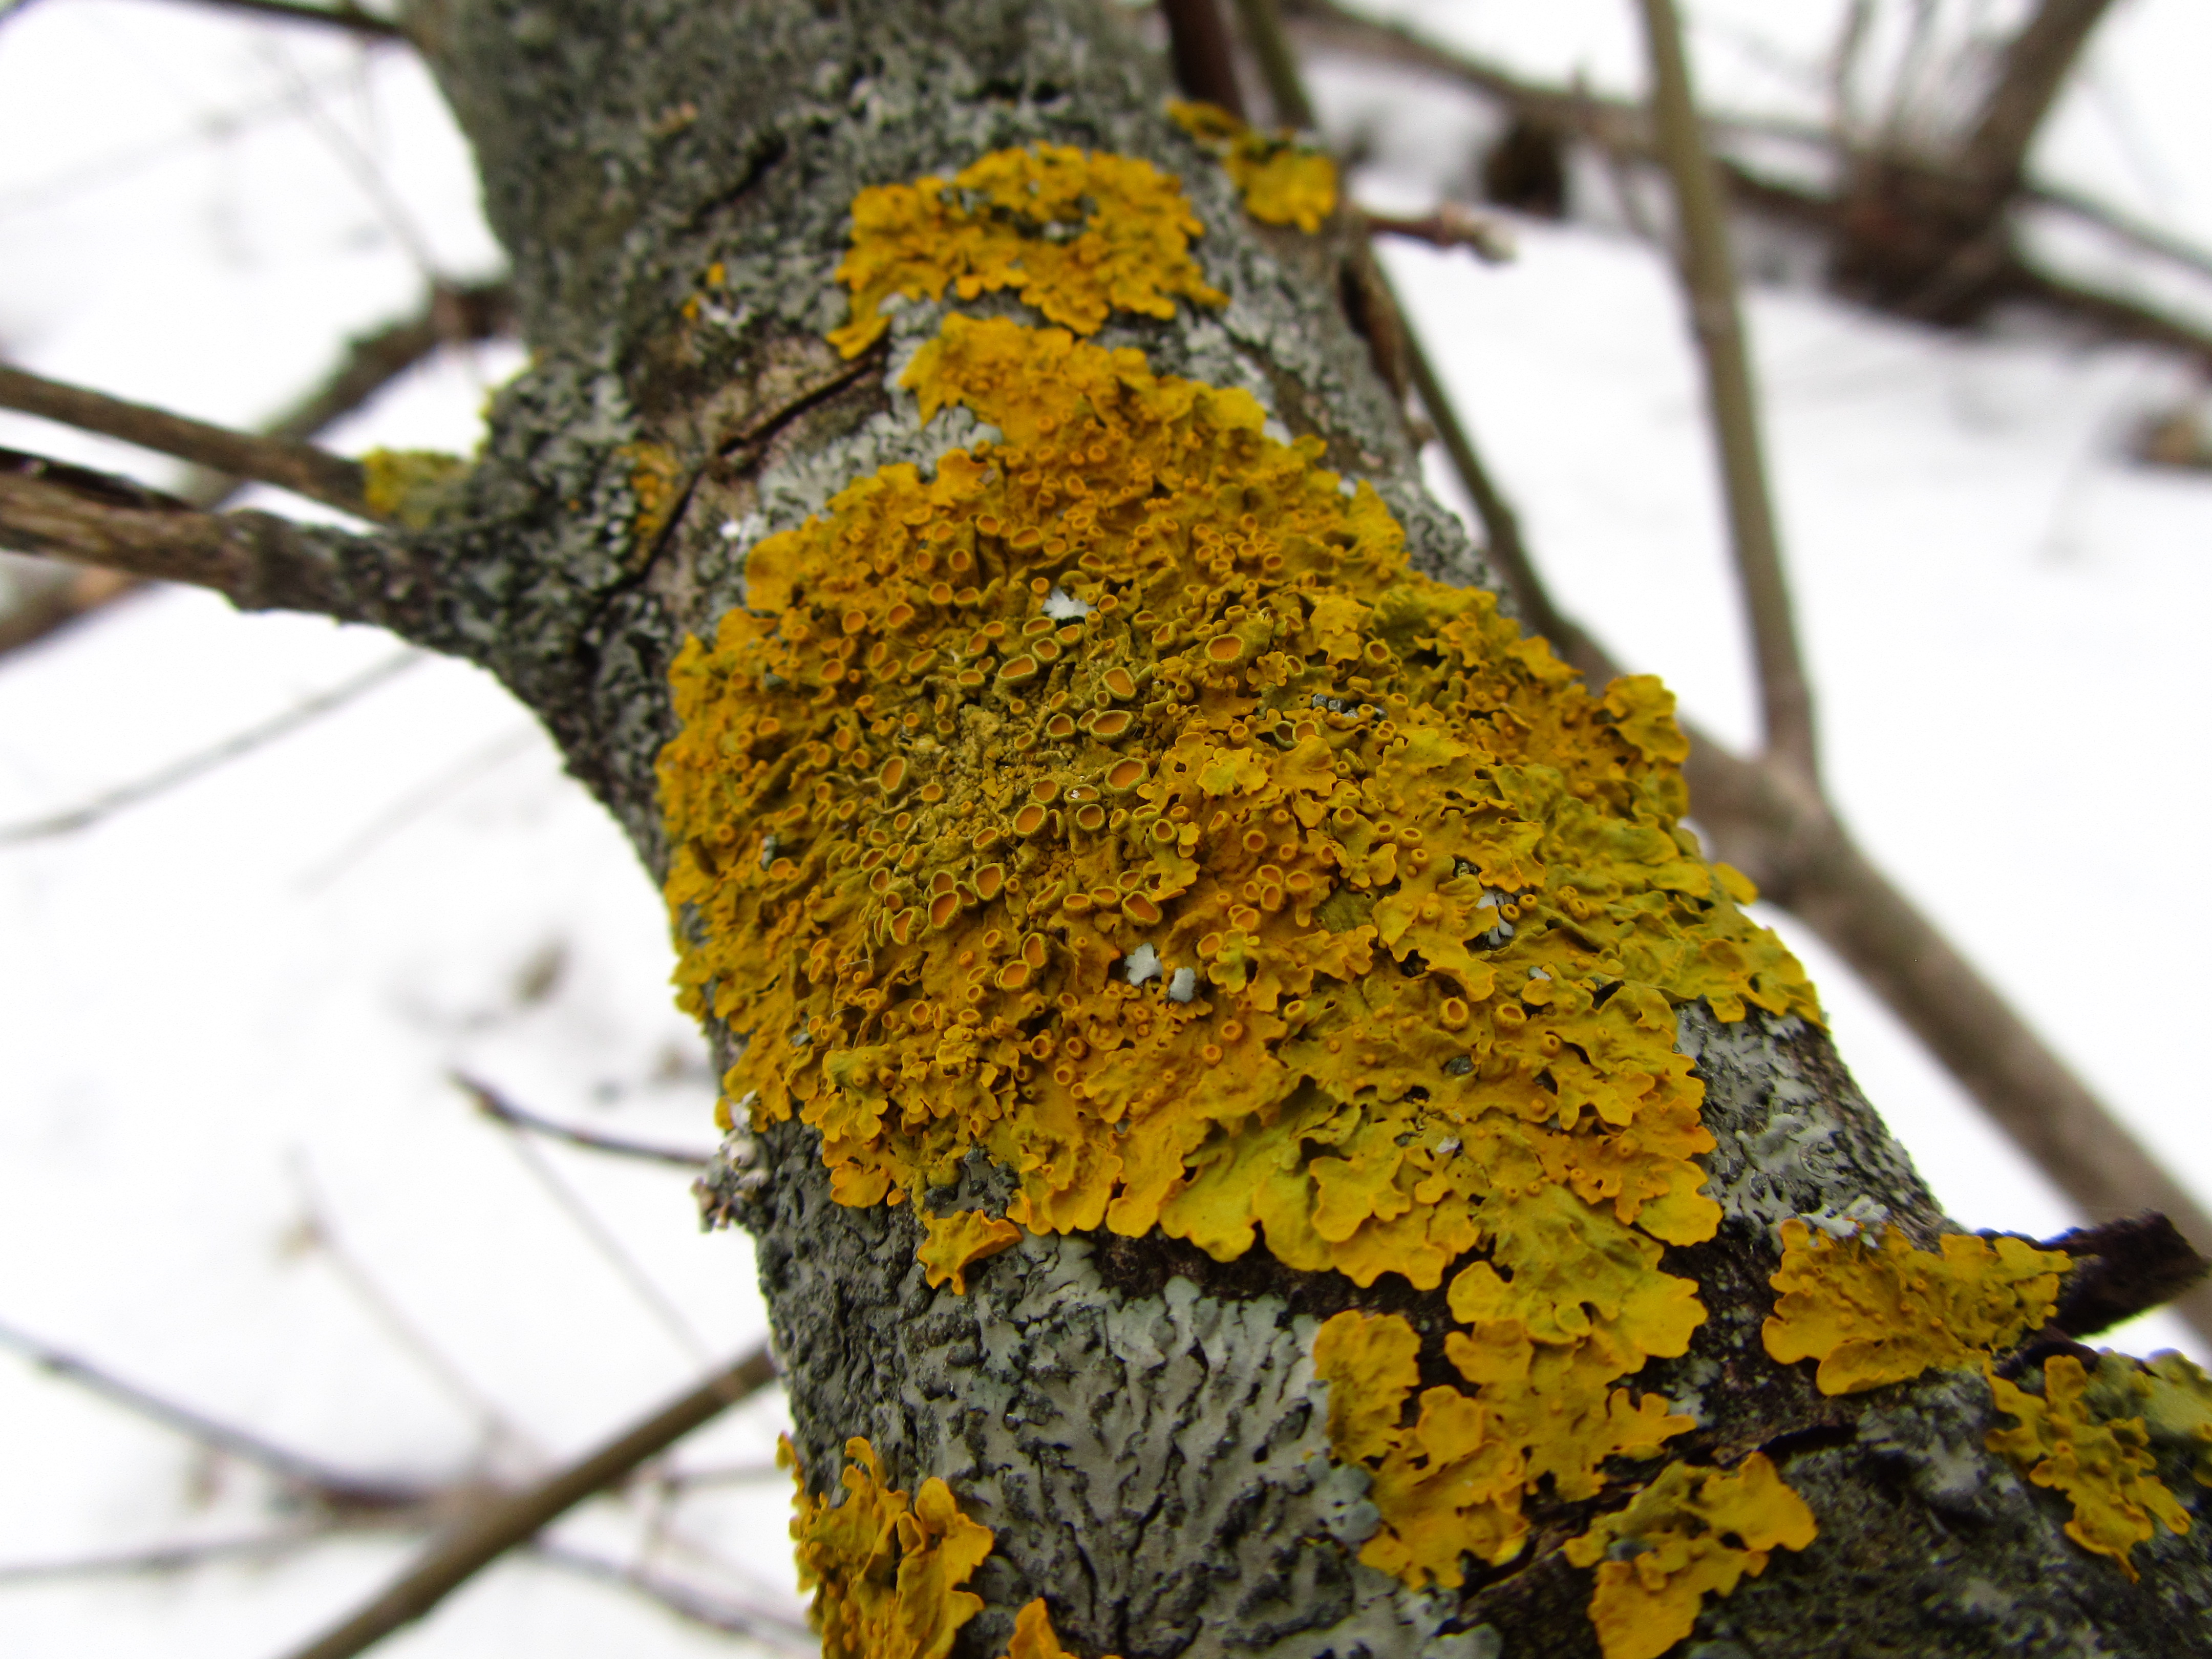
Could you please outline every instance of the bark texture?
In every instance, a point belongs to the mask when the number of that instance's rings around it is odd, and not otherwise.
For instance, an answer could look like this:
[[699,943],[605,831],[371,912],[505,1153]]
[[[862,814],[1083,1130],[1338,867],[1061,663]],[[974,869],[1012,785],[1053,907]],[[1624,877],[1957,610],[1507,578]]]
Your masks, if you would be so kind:
[[[1197,251],[1225,311],[1106,328],[1102,343],[1141,345],[1156,371],[1249,388],[1291,432],[1322,437],[1332,467],[1373,482],[1405,526],[1416,566],[1454,582],[1489,580],[1458,525],[1422,495],[1401,419],[1340,312],[1338,243],[1255,229],[1221,173],[1162,118],[1159,70],[1103,9],[1019,0],[709,4],[673,0],[428,0],[409,17],[477,149],[491,221],[511,252],[532,368],[498,398],[486,451],[433,527],[345,573],[354,612],[487,665],[536,709],[657,872],[665,864],[653,761],[672,729],[665,671],[682,642],[740,600],[746,549],[802,520],[852,477],[898,459],[927,464],[974,432],[956,411],[923,428],[896,374],[942,312],[908,307],[884,345],[847,363],[822,340],[846,310],[833,277],[854,194],[1038,139],[1147,157],[1180,177],[1207,228]],[[1448,1322],[1442,1294],[1287,1271],[1260,1250],[1225,1265],[1168,1238],[1032,1237],[971,1271],[966,1296],[925,1285],[912,1211],[834,1205],[812,1132],[792,1125],[730,1146],[711,1182],[717,1211],[755,1232],[809,1486],[833,1489],[845,1437],[868,1436],[898,1486],[941,1476],[998,1542],[974,1583],[988,1607],[960,1632],[960,1659],[1004,1653],[1017,1607],[1042,1594],[1069,1650],[1090,1656],[1594,1655],[1589,1574],[1559,1552],[1601,1506],[1531,1502],[1532,1545],[1512,1567],[1476,1570],[1464,1592],[1411,1592],[1355,1559],[1373,1520],[1363,1472],[1332,1464],[1311,1359],[1313,1328],[1346,1307],[1392,1311],[1431,1331]],[[1924,1244],[1943,1228],[1931,1200],[1816,1029],[1758,1016],[1729,1025],[1692,1007],[1679,1037],[1704,1074],[1720,1236],[1667,1258],[1698,1279],[1710,1316],[1688,1353],[1637,1377],[1701,1420],[1682,1450],[1720,1462],[1762,1447],[1817,1511],[1820,1539],[1708,1607],[1686,1651],[1699,1656],[2212,1654],[2212,1528],[2142,1547],[2139,1586],[2064,1537],[2065,1504],[1981,1449],[1991,1412],[1987,1385],[1956,1375],[1834,1400],[1763,1352],[1778,1221],[1796,1215],[1896,1224]],[[964,1179],[980,1194],[1004,1177],[973,1161]],[[2177,1463],[2165,1476],[2187,1498],[2202,1493]]]

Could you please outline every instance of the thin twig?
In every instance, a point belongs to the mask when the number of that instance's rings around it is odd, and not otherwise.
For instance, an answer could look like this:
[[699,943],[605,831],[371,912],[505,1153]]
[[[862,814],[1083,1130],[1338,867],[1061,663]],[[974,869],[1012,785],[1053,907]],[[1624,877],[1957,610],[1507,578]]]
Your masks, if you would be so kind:
[[279,739],[354,701],[368,691],[428,659],[426,653],[408,648],[329,690],[306,699],[268,720],[135,781],[107,791],[71,808],[52,814],[0,826],[0,847],[74,833],[181,786]]
[[418,1506],[427,1496],[421,1487],[346,1471],[289,1449],[125,1380],[94,1363],[46,1343],[9,1324],[0,1322],[0,1346],[15,1351],[38,1369],[64,1379],[210,1449],[259,1468],[294,1491],[343,1509],[388,1510]]
[[246,1536],[153,1547],[137,1550],[43,1562],[0,1564],[0,1587],[89,1577],[161,1574],[179,1571],[220,1560],[264,1559],[280,1557],[335,1535],[345,1529],[326,1520],[313,1526]]
[[1799,647],[1762,451],[1759,412],[1741,320],[1723,200],[1704,143],[1674,0],[1641,0],[1651,63],[1656,123],[1676,198],[1684,283],[1704,368],[1729,516],[1732,546],[1756,655],[1766,754],[1811,780],[1818,775],[1811,691]]
[[1214,104],[1243,119],[1246,112],[1237,74],[1233,41],[1219,10],[1218,0],[1162,0],[1161,9],[1168,26],[1173,71],[1179,88],[1188,98]]
[[501,1123],[587,1150],[690,1170],[703,1169],[711,1160],[711,1154],[641,1143],[565,1125],[517,1106],[495,1089],[463,1073],[450,1073],[452,1082],[471,1097],[480,1112]]
[[1474,211],[1457,203],[1443,202],[1425,216],[1394,216],[1360,209],[1368,232],[1404,237],[1441,248],[1465,247],[1488,264],[1510,262],[1516,251],[1510,230],[1498,218]]
[[509,1121],[509,1144],[532,1176],[605,1262],[685,1353],[697,1363],[706,1363],[708,1346],[678,1307],[664,1293],[616,1237],[551,1165],[538,1146]]
[[466,755],[388,807],[337,850],[298,878],[298,890],[309,895],[324,890],[384,841],[449,798],[453,793],[544,743],[542,729],[532,724],[512,729]]
[[249,510],[215,514],[123,477],[8,449],[0,449],[0,546],[149,578],[210,588],[246,610],[284,608],[356,620],[365,619],[349,589],[338,558],[342,550],[370,553],[379,565],[390,562],[389,547],[370,538]]
[[364,496],[364,474],[359,463],[300,441],[239,432],[41,377],[15,368],[0,366],[0,408],[15,410],[243,477],[273,484],[357,516],[371,517]]
[[819,1650],[817,1638],[805,1625],[762,1609],[742,1607],[706,1595],[671,1579],[544,1540],[531,1546],[531,1555],[552,1565],[594,1581],[615,1585],[647,1598],[684,1620],[726,1635],[744,1637],[778,1644],[798,1653],[812,1653]]
[[1237,0],[1246,40],[1261,70],[1278,123],[1300,131],[1316,131],[1319,123],[1282,25],[1276,0]]
[[398,22],[343,3],[327,8],[306,3],[306,0],[196,0],[198,3],[218,9],[234,10],[280,20],[334,27],[376,40],[407,40],[406,32]]
[[450,1593],[511,1549],[524,1544],[573,1507],[618,1482],[651,1458],[773,1381],[776,1370],[766,1347],[755,1348],[691,1391],[536,1487],[487,1505],[440,1540],[395,1583],[342,1624],[295,1650],[290,1659],[351,1659],[377,1641],[426,1614]]

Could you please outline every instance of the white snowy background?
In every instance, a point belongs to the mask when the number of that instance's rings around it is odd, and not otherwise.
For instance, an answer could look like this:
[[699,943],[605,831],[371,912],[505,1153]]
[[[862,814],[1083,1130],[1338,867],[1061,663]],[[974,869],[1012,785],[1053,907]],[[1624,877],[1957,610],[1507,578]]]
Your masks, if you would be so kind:
[[[591,1445],[765,1333],[744,1239],[698,1233],[683,1172],[514,1139],[477,1116],[450,1075],[462,1070],[566,1122],[704,1151],[714,1087],[702,1047],[664,990],[669,956],[657,893],[523,710],[475,670],[424,659],[280,742],[80,831],[0,846],[0,1324],[344,1471],[410,1480],[526,1478]],[[2184,1179],[2212,1202],[2199,1008],[2212,992],[2201,639],[2212,605],[2212,477],[2144,471],[2126,453],[2135,423],[2201,391],[2172,360],[2023,323],[1965,338],[1864,315],[1785,277],[1804,264],[1784,243],[1748,247],[1750,313],[1784,527],[1836,792],[1866,843]],[[0,15],[0,356],[40,372],[239,426],[265,419],[333,362],[344,338],[413,309],[427,281],[495,275],[462,140],[404,50],[159,0],[41,0]],[[1518,223],[1512,264],[1396,245],[1386,255],[1560,599],[1635,666],[1663,673],[1696,719],[1741,742],[1754,725],[1695,371],[1669,271],[1593,173],[1572,182],[1584,224]],[[264,1478],[0,1352],[0,1651],[247,1659],[298,1642],[387,1579],[420,1539],[374,1534],[172,1573],[62,1577],[20,1570],[182,1541],[264,1538],[289,1526]],[[164,589],[0,660],[0,832],[160,769],[398,655],[380,635]],[[796,1618],[772,1392],[678,1449],[661,1484],[588,1506],[550,1534],[559,1560],[513,1557],[383,1650],[409,1658],[726,1651],[720,1637],[576,1569],[638,1567],[787,1627]],[[2200,87],[2212,18],[2191,0],[2132,0],[2108,21],[2033,157],[2035,173],[2212,246],[2212,109]],[[1849,975],[1787,917],[1772,917],[1814,971],[1845,1059],[1960,1222],[2048,1234],[2078,1218]],[[1399,207],[1466,193],[1491,118],[1434,81],[1322,64],[1312,74],[1333,136],[1364,135],[1366,198]],[[1627,0],[1431,0],[1394,13],[1536,78],[1637,94],[1642,47]],[[1708,104],[1741,113],[1818,121],[1838,0],[1697,0],[1692,49]],[[325,441],[467,450],[514,349],[442,354]],[[2212,297],[2054,220],[2036,232],[2051,257],[2212,316]],[[0,441],[173,483],[167,463],[28,420],[0,415]],[[1889,3],[1863,78],[1877,106],[1899,46]],[[2117,1340],[2204,1352],[2174,1321],[2153,1316]]]

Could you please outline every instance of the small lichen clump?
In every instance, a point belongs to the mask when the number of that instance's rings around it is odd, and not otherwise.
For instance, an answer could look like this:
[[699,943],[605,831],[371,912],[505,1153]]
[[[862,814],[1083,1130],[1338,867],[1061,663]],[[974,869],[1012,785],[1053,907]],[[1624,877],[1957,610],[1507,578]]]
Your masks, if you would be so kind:
[[796,1511],[791,1525],[802,1590],[815,1590],[812,1613],[825,1659],[946,1659],[958,1629],[984,1607],[981,1597],[962,1588],[992,1550],[994,1533],[963,1515],[944,1480],[925,1480],[915,1496],[884,1486],[878,1458],[866,1440],[855,1437],[847,1443],[843,1503],[817,1500],[808,1492],[787,1440],[779,1458],[797,1477]]
[[1094,332],[1114,309],[1171,318],[1176,297],[1218,307],[1227,297],[1207,284],[1188,246],[1203,228],[1176,180],[1139,158],[1042,144],[988,154],[948,179],[937,176],[864,190],[854,203],[853,242],[836,274],[853,291],[851,319],[828,337],[846,357],[858,355],[889,328],[881,307],[893,295],[937,300],[949,286],[963,300],[1007,289],[1054,322],[1082,333]]
[[1259,131],[1227,111],[1210,103],[1178,101],[1169,104],[1169,113],[1191,137],[1215,155],[1238,189],[1246,211],[1263,223],[1294,227],[1308,234],[1316,231],[1334,209],[1337,198],[1336,168],[1328,155],[1299,143],[1287,134],[1270,136]]
[[1733,1472],[1671,1463],[1624,1509],[1600,1517],[1587,1533],[1565,1545],[1567,1559],[1579,1567],[1595,1567],[1597,1583],[1589,1611],[1606,1659],[1656,1659],[1691,1632],[1705,1595],[1729,1595],[1745,1574],[1759,1575],[1774,1549],[1803,1550],[1815,1538],[1815,1520],[1803,1500],[1783,1483],[1769,1458],[1754,1451]]
[[2154,1518],[2180,1534],[2191,1530],[2190,1515],[2156,1474],[2149,1427],[2142,1414],[2120,1414],[2150,1398],[2151,1384],[2124,1356],[2106,1355],[2094,1385],[2078,1358],[2061,1353],[2044,1362],[2041,1397],[1992,1373],[1990,1378],[1999,1411],[2017,1419],[2017,1426],[1989,1432],[1987,1448],[2005,1455],[2037,1486],[2057,1490],[2070,1501],[2074,1512],[2064,1529],[2083,1549],[2111,1558],[2132,1582],[2140,1577],[2130,1558],[2133,1547],[2151,1540]]
[[2054,1310],[2060,1278],[2071,1259],[2014,1237],[1948,1234],[1940,1240],[1940,1254],[1917,1249],[1895,1228],[1886,1230],[1878,1245],[1862,1237],[1839,1240],[1813,1232],[1802,1219],[1782,1225],[1784,1258],[1771,1283],[1782,1294],[1762,1333],[1768,1354],[1783,1364],[1818,1359],[1817,1385],[1825,1395],[1841,1395],[1908,1380],[1928,1370],[1977,1365],[2046,1324]]
[[370,450],[362,459],[364,505],[374,518],[412,529],[428,528],[436,520],[452,502],[457,484],[468,474],[471,464],[463,457],[441,452],[420,450],[393,450],[381,447]]

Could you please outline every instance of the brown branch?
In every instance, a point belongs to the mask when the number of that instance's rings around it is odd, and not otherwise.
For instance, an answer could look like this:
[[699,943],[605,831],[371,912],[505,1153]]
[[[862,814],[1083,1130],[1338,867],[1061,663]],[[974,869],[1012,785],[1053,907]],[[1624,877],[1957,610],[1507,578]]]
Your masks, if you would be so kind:
[[2075,1261],[2063,1282],[2051,1325],[2071,1338],[2087,1338],[2148,1310],[2172,1303],[2205,1279],[2212,1263],[2191,1247],[2167,1216],[2154,1213],[2117,1219],[2092,1228],[2076,1229],[2040,1243],[2039,1248],[2064,1251]]
[[378,1511],[415,1507],[424,1502],[426,1493],[417,1486],[350,1473],[277,1445],[118,1377],[94,1363],[44,1342],[9,1325],[0,1322],[0,1345],[15,1352],[37,1369],[64,1380],[212,1450],[259,1468],[294,1491],[336,1509]]
[[621,1157],[690,1170],[704,1169],[712,1155],[629,1140],[565,1125],[516,1106],[495,1089],[462,1073],[451,1073],[451,1081],[471,1097],[481,1113],[502,1124],[585,1149]]
[[8,577],[9,594],[4,606],[0,606],[0,655],[27,646],[138,587],[137,580],[110,570],[61,565],[26,558]]
[[1246,112],[1237,74],[1233,43],[1216,0],[1162,0],[1162,9],[1169,28],[1172,66],[1176,84],[1186,97],[1214,104],[1243,119]]
[[1766,753],[1809,780],[1818,776],[1811,690],[1799,647],[1762,452],[1759,413],[1741,320],[1723,199],[1704,143],[1674,0],[1642,0],[1653,80],[1656,124],[1676,198],[1684,283],[1705,374],[1708,398],[1723,475],[1732,545],[1757,661]]
[[765,1346],[753,1350],[696,1389],[534,1488],[490,1504],[432,1546],[398,1581],[342,1624],[295,1650],[290,1659],[350,1659],[385,1637],[422,1617],[477,1572],[536,1534],[577,1504],[616,1484],[647,1461],[773,1381],[776,1369]]
[[2109,9],[2112,0],[2042,0],[2032,18],[2008,43],[1998,79],[1982,105],[1972,131],[1957,157],[1957,169],[1996,198],[2008,197],[2020,183],[2028,149],[2097,24]]
[[282,738],[343,706],[427,658],[411,648],[384,659],[366,671],[220,743],[64,811],[0,826],[0,847],[72,833],[193,780]]
[[337,547],[362,539],[250,510],[215,515],[126,479],[10,450],[0,449],[0,546],[149,578],[211,588],[245,609],[286,608],[350,618],[355,613],[336,560]]
[[1260,65],[1277,123],[1300,131],[1317,131],[1318,120],[1297,67],[1297,59],[1283,28],[1277,0],[1236,0],[1246,41]]
[[405,40],[410,39],[400,23],[345,3],[326,8],[307,4],[304,0],[197,0],[198,3],[219,9],[234,10],[282,20],[333,27],[374,40]]
[[361,464],[297,441],[244,434],[34,375],[17,368],[0,365],[0,406],[127,442],[235,476],[274,484],[358,516],[372,516],[364,500],[364,476]]
[[1514,258],[1515,246],[1510,229],[1498,220],[1474,211],[1455,202],[1443,202],[1428,214],[1419,216],[1395,216],[1359,210],[1368,233],[1401,236],[1445,249],[1462,247],[1473,252],[1486,263],[1504,263]]

